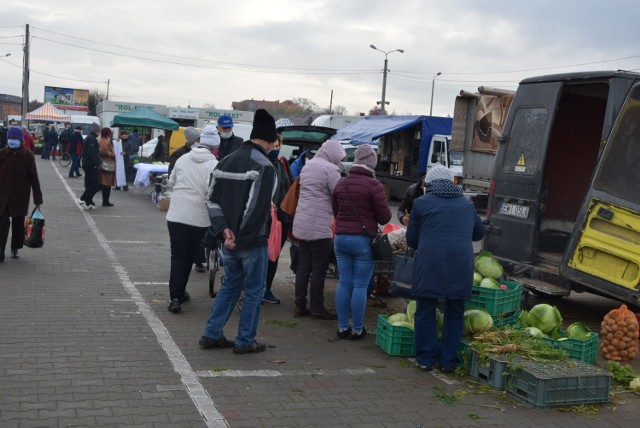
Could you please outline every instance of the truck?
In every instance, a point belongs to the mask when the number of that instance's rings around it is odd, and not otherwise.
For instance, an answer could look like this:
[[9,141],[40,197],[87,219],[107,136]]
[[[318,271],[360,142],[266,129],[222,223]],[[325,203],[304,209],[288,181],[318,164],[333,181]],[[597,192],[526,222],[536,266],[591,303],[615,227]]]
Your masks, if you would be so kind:
[[495,157],[498,146],[498,140],[501,136],[507,115],[511,105],[515,91],[480,86],[477,93],[461,90],[455,101],[452,131],[452,150],[464,152],[464,162],[462,166],[462,178],[460,184],[466,197],[473,201],[477,209],[484,210],[487,206],[490,182],[493,171]]
[[437,163],[458,169],[456,182],[462,172],[463,152],[450,150],[452,118],[428,116],[386,116],[370,115],[361,120],[338,130],[334,138],[353,145],[368,144],[378,145],[379,160],[376,174],[388,193],[389,198],[402,199],[408,187],[424,176],[429,168]]
[[364,116],[337,115],[336,115],[322,115],[315,118],[311,124],[313,126],[318,126],[339,129],[361,120]]
[[[71,119],[70,121],[72,130],[79,126],[82,128],[81,135],[82,133],[83,138],[90,134],[91,126],[94,122],[100,125],[100,121],[97,116],[83,115],[70,115]],[[65,124],[59,124],[63,127]]]
[[506,272],[534,293],[558,297],[585,291],[615,299],[637,308],[640,302],[640,124],[640,74],[626,71],[590,71],[532,77],[520,82],[507,117],[495,159],[486,214],[486,232],[482,247],[493,254],[502,264]]

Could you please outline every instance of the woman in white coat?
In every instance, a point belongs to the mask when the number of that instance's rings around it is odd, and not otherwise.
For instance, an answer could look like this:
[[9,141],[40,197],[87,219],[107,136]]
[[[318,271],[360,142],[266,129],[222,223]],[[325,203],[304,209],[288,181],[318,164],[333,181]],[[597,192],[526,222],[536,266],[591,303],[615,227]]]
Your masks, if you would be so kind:
[[215,125],[205,127],[200,137],[200,143],[193,148],[190,152],[180,157],[175,164],[168,181],[168,187],[172,188],[171,201],[166,217],[170,237],[171,257],[171,270],[169,284],[170,296],[169,311],[176,313],[182,310],[181,304],[189,300],[189,295],[186,289],[192,265],[201,240],[210,224],[210,220],[206,205],[206,200],[210,175],[218,163],[214,152],[221,142]]

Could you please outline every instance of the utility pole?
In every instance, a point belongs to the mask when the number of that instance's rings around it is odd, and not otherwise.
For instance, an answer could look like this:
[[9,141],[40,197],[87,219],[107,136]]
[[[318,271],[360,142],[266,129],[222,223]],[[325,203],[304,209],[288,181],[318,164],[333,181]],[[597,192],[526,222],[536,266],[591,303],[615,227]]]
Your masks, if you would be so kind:
[[25,41],[23,51],[23,71],[22,94],[22,125],[26,125],[26,114],[28,113],[29,99],[29,32],[29,24],[26,24],[25,37]]
[[107,84],[106,100],[110,99],[109,98],[109,93],[110,83],[110,79],[108,79]]
[[333,94],[333,90],[331,90],[330,104],[329,107],[329,115],[333,114],[332,113],[332,104]]

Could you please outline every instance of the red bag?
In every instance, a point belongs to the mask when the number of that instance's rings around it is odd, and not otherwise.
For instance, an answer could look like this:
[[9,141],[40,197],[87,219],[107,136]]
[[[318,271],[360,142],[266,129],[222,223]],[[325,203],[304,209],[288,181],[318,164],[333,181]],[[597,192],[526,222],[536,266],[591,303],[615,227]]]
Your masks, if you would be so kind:
[[274,262],[278,259],[281,251],[281,233],[282,227],[281,223],[277,218],[277,210],[273,207],[271,215],[272,219],[271,228],[270,234],[268,240],[268,247],[269,261]]

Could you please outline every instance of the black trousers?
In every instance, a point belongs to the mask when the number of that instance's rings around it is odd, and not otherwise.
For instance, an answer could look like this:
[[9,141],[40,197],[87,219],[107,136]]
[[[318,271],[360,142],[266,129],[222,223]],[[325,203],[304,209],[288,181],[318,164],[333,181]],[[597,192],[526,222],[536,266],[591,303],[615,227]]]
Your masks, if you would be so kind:
[[296,274],[295,289],[295,300],[298,305],[306,306],[308,285],[310,280],[310,309],[312,313],[321,313],[325,311],[324,302],[324,283],[331,255],[332,243],[332,239],[328,238],[311,241],[299,240],[299,266]]
[[11,230],[12,236],[10,249],[19,249],[23,248],[24,242],[24,233],[25,217],[10,217],[8,208],[0,217],[0,250],[4,252],[7,243],[10,226],[11,224]]
[[84,168],[85,176],[84,182],[85,190],[80,199],[88,205],[94,204],[93,199],[94,196],[101,188],[99,181],[99,174],[97,166],[91,167]]
[[106,203],[110,203],[109,199],[110,197],[111,190],[111,186],[101,185],[102,196],[103,204]]
[[182,298],[184,294],[195,258],[196,251],[200,248],[200,242],[208,227],[200,227],[188,225],[181,223],[167,221],[170,239],[171,257],[171,264],[169,284],[170,298]]
[[[270,290],[272,286],[273,281],[277,271],[279,257],[275,262],[270,261],[268,262],[267,275],[266,290]],[[287,240],[289,230],[292,224],[293,223],[281,223],[282,228],[281,239],[281,251]]]

